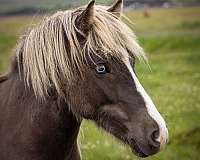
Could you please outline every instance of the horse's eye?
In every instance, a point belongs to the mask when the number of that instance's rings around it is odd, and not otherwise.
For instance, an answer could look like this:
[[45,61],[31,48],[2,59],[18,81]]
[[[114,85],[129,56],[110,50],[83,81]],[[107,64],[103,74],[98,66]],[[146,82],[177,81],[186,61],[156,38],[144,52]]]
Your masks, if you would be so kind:
[[100,74],[104,74],[108,73],[108,70],[105,64],[100,64],[95,67],[97,68],[95,68],[97,73]]

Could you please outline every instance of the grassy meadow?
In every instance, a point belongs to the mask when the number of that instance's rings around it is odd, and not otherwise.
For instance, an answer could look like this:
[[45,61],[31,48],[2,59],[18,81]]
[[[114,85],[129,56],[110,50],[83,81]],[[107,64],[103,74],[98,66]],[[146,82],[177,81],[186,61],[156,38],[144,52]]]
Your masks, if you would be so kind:
[[[145,18],[141,11],[126,12],[126,14],[134,23],[131,27],[135,32],[138,37],[140,43],[145,50],[148,56],[151,69],[141,63],[137,63],[137,72],[141,82],[153,99],[158,109],[167,121],[170,135],[170,142],[166,149],[154,156],[147,158],[149,160],[198,160],[200,148],[200,8],[196,7],[192,8],[157,9],[150,10],[151,17]],[[119,142],[111,136],[100,129],[96,128],[94,124],[90,122],[84,121],[80,134],[80,138],[79,142],[82,153],[83,160],[134,160],[139,159],[131,153],[130,149]],[[33,25],[41,17],[28,17],[23,16],[19,17],[0,17],[0,73],[7,71],[10,54],[15,46],[17,40],[24,29]]]

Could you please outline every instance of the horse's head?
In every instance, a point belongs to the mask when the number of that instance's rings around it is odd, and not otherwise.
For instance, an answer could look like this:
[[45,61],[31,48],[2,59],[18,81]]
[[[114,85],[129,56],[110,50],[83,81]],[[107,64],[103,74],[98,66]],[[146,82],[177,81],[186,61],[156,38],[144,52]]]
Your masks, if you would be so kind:
[[[112,23],[110,20],[110,26],[105,17],[102,21],[101,18],[102,14],[99,10],[100,15],[95,15],[96,10],[95,9],[94,2],[91,2],[81,14],[76,22],[78,27],[86,36],[86,43],[91,43],[92,38],[94,42],[92,45],[97,45],[100,49],[95,51],[95,54],[86,53],[87,66],[83,67],[83,79],[77,79],[71,89],[74,92],[70,92],[70,103],[74,112],[84,118],[91,120],[122,141],[129,145],[138,156],[145,157],[156,153],[166,145],[168,137],[168,131],[164,120],[157,110],[153,102],[140,83],[136,75],[134,68],[135,59],[134,57],[130,58],[131,53],[132,55],[136,54],[127,52],[137,52],[137,49],[140,50],[139,46],[133,43],[131,47],[135,47],[135,51],[131,50],[127,44],[119,44],[124,43],[128,40],[122,40],[126,34],[118,33],[118,31],[127,32],[120,30],[112,33],[105,33],[109,30],[114,30],[122,24],[119,22],[120,11],[122,7],[122,1],[120,0],[105,12],[107,17],[113,16]],[[93,18],[101,19],[102,25],[102,35],[96,36],[92,25],[98,26]],[[105,50],[105,46],[112,48],[112,44],[121,39],[118,46],[113,46],[120,48],[112,50],[110,49]],[[104,38],[106,43],[103,47],[101,46],[104,42],[99,42],[97,41]],[[125,53],[116,53],[119,51]],[[120,24],[113,24],[117,22]],[[133,38],[132,41],[136,41]],[[106,54],[105,52],[111,52]]]
[[168,132],[164,120],[157,110],[151,99],[145,91],[137,78],[134,68],[135,59],[138,57],[143,57],[143,50],[138,44],[133,33],[120,19],[120,15],[122,7],[122,0],[118,0],[112,7],[95,6],[93,0],[86,7],[82,7],[76,10],[71,10],[63,12],[59,12],[53,16],[44,20],[42,24],[32,30],[25,38],[18,53],[18,60],[24,74],[24,78],[27,84],[32,86],[34,91],[37,96],[43,96],[49,92],[49,88],[55,88],[57,94],[65,98],[72,112],[79,117],[91,120],[119,139],[130,146],[138,156],[145,157],[156,153],[166,145],[168,137]]

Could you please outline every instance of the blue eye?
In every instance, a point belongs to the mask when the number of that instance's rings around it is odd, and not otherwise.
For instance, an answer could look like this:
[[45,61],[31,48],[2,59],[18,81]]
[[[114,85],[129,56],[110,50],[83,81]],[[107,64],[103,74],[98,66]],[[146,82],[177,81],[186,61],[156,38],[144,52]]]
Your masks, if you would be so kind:
[[108,71],[106,67],[106,65],[102,64],[100,64],[95,67],[97,68],[95,68],[97,73],[99,74],[103,74],[108,73]]

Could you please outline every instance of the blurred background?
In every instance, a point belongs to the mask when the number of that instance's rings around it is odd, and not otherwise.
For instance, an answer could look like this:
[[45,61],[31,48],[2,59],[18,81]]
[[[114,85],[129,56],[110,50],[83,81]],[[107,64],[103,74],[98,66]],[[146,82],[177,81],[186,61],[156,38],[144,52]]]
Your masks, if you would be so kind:
[[[148,56],[151,69],[141,63],[137,63],[137,72],[141,82],[153,99],[158,109],[166,120],[168,125],[170,136],[170,142],[166,149],[154,156],[146,159],[153,160],[200,160],[200,146],[200,0],[125,0],[125,5],[124,14],[135,24],[129,25],[138,37],[139,42],[144,49]],[[16,44],[17,40],[24,32],[28,27],[32,27],[40,21],[44,15],[53,13],[58,10],[62,10],[79,6],[88,2],[87,0],[9,0],[0,0],[0,73],[7,72],[9,65],[9,58]],[[80,138],[79,142],[82,153],[83,160],[136,160],[138,158],[132,154],[129,148],[125,146],[90,122],[84,121],[80,134]],[[110,5],[113,0],[97,0],[98,4]]]

